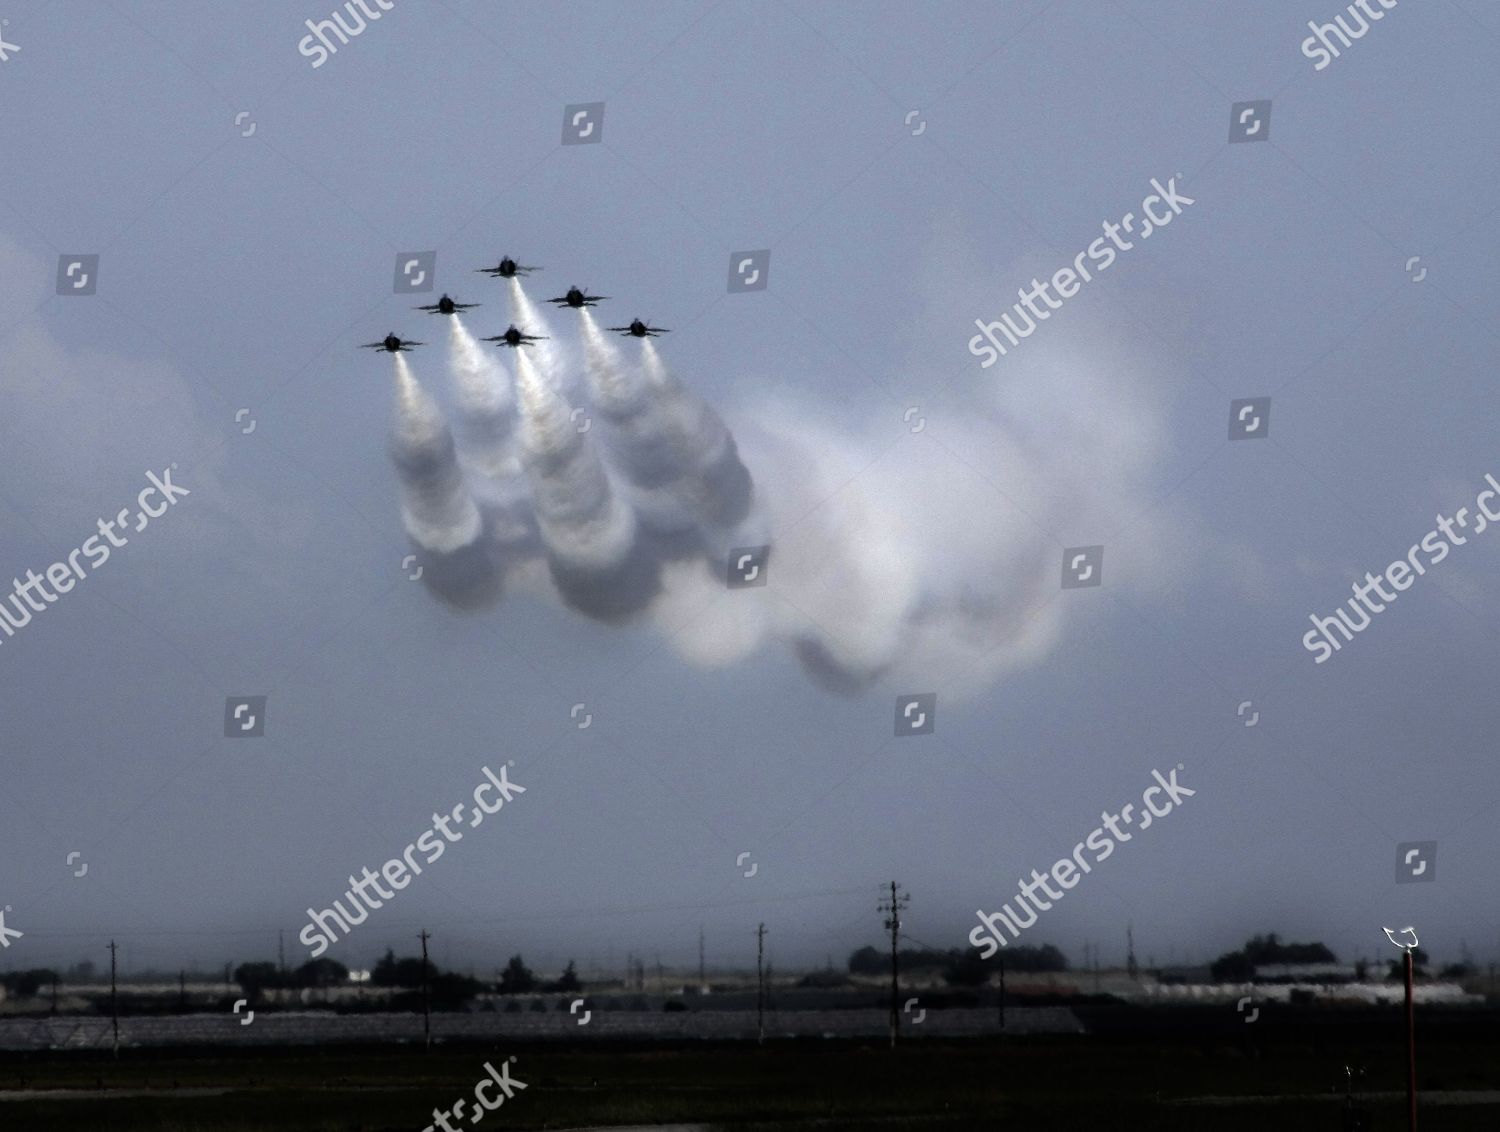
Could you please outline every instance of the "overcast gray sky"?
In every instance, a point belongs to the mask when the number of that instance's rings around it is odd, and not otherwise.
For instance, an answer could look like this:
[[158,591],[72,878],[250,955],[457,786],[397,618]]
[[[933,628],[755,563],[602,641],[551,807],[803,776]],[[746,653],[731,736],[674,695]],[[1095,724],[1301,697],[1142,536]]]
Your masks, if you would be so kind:
[[[489,968],[519,949],[538,968],[643,956],[695,963],[701,924],[711,964],[752,964],[757,921],[778,966],[817,961],[879,939],[881,885],[908,887],[912,939],[960,947],[973,924],[1173,766],[1195,795],[1098,865],[1026,937],[1119,963],[1130,921],[1142,961],[1212,957],[1262,930],[1384,958],[1382,927],[1413,924],[1438,958],[1500,949],[1497,533],[1472,535],[1324,664],[1302,646],[1310,614],[1326,615],[1499,476],[1496,271],[1500,10],[1473,0],[1399,3],[1321,71],[1300,47],[1334,2],[1176,3],[502,5],[402,0],[318,67],[297,46],[326,7],[275,3],[11,4],[0,79],[0,578],[46,571],[165,469],[191,492],[0,646],[0,902],[12,939],[0,968],[101,960],[112,936],[129,968],[266,958],[343,892],[348,874],[394,857],[502,762],[527,792],[465,838],[330,953],[358,966],[430,929],[439,961]],[[508,253],[545,269],[526,284],[534,300],[579,283],[605,295],[601,324],[651,319],[661,357],[738,435],[771,556],[767,586],[731,591],[702,562],[698,587],[623,627],[582,617],[536,585],[511,585],[493,609],[459,615],[412,581],[387,438],[394,412],[391,358],[353,347],[394,332],[429,343],[406,357],[421,386],[452,410],[447,326],[410,308],[447,292],[482,305],[465,324],[495,335],[511,320],[504,284],[472,272]],[[974,334],[1140,205],[1157,177],[1194,203],[1126,252],[988,369],[967,348]],[[876,659],[863,689],[831,692],[798,662],[809,646]],[[396,253],[436,250],[435,292],[392,294]],[[225,738],[226,697],[266,695],[264,738]],[[1102,586],[1061,589],[1064,549],[1103,545]],[[565,105],[604,102],[599,144],[561,145]],[[766,289],[728,293],[731,252],[770,249]],[[1232,104],[1269,99],[1268,140],[1230,145]],[[1270,396],[1267,436],[1230,441],[1231,400]],[[899,696],[936,693],[934,733],[896,736]],[[1437,841],[1432,880],[1397,885],[1398,843]],[[58,294],[58,258],[97,254],[90,294]],[[549,321],[578,398],[577,316],[548,309]]]

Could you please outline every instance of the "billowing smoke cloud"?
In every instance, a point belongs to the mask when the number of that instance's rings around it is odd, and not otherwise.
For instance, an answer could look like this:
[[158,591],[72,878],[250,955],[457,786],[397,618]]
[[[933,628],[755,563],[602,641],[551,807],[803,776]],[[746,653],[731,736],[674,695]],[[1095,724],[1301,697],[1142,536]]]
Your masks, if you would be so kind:
[[423,579],[428,588],[455,606],[472,609],[492,603],[499,595],[501,572],[499,559],[489,541],[481,538],[485,528],[480,511],[467,486],[458,461],[453,437],[435,402],[417,382],[400,352],[395,357],[396,408],[389,449],[400,482],[403,522],[409,537],[422,551]]
[[594,445],[577,425],[567,400],[544,379],[525,354],[518,351],[517,381],[522,423],[522,461],[530,486],[538,526],[554,581],[565,599],[578,610],[603,618],[614,619],[645,609],[659,589],[656,564],[646,547],[637,538],[636,514],[619,495]]
[[589,395],[604,426],[604,438],[615,464],[630,486],[630,495],[644,523],[652,530],[668,534],[690,531],[720,532],[743,521],[749,514],[752,496],[750,475],[740,462],[734,440],[718,415],[668,374],[649,339],[642,342],[644,367],[626,367],[615,344],[606,338],[587,309],[581,311]]
[[[825,424],[808,406],[762,402],[733,435],[721,416],[671,373],[652,341],[619,343],[607,337],[587,310],[579,311],[582,366],[556,338],[513,351],[514,377],[452,317],[451,350],[462,463],[434,405],[416,385],[398,354],[398,440],[392,447],[402,484],[403,515],[414,540],[447,563],[439,593],[455,605],[474,606],[494,597],[501,579],[605,622],[643,621],[666,633],[683,659],[706,668],[732,664],[767,643],[782,643],[821,686],[855,693],[886,676],[955,696],[986,686],[1008,669],[1034,662],[1055,640],[1064,603],[1059,601],[1061,546],[1087,543],[1135,515],[1141,543],[1165,544],[1146,516],[1141,484],[1160,444],[1154,417],[1142,409],[1125,364],[1098,365],[1062,342],[1036,344],[1026,365],[1049,379],[1022,381],[1000,398],[962,406],[924,437],[891,411],[863,427]],[[729,585],[730,551],[769,546],[765,584],[742,588]],[[517,325],[528,334],[553,333],[516,280],[510,280]]]
[[535,541],[536,533],[520,458],[517,405],[511,379],[496,353],[487,353],[456,314],[449,317],[451,361],[455,385],[459,462],[469,474],[469,484],[480,506],[489,537],[501,547],[518,548]]

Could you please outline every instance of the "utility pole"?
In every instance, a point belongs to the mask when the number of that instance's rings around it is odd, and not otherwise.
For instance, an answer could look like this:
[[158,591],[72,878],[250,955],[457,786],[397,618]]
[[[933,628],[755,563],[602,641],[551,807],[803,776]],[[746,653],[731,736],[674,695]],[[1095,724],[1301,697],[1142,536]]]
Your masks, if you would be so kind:
[[111,952],[111,1009],[113,1036],[112,1053],[114,1057],[118,1058],[119,1040],[117,1002],[117,974],[116,957],[117,945],[112,939],[108,947]]
[[704,930],[700,924],[699,941],[699,974],[700,990],[706,990],[707,987],[706,978],[704,938]]
[[1409,1132],[1416,1132],[1417,1124],[1413,989],[1414,966],[1413,961],[1413,948],[1405,948],[1404,953],[1405,997],[1405,1006],[1408,1040],[1408,1114]]
[[1002,1034],[1005,1029],[1005,1000],[1006,994],[1004,956],[1003,949],[999,956],[999,1024]]
[[1127,928],[1127,972],[1130,979],[1134,980],[1138,978],[1139,970],[1134,948],[1133,937],[1133,924],[1128,923]]
[[895,1049],[899,1035],[899,931],[901,926],[900,913],[908,905],[909,897],[900,893],[898,883],[891,881],[889,903],[883,901],[878,910],[889,913],[883,925],[891,931],[891,979],[890,1002],[890,1048]]
[[762,921],[757,928],[757,1001],[758,1043],[763,1045],[764,1037],[765,978],[763,965],[765,926]]
[[424,928],[419,935],[422,947],[422,999],[424,1023],[424,1048],[430,1051],[431,1045],[429,1000],[428,991],[428,955],[427,942],[431,934]]
[[[1413,991],[1414,969],[1413,951],[1419,946],[1415,929],[1409,926],[1394,935],[1389,927],[1383,929],[1392,944],[1402,949],[1404,962],[1405,1005],[1408,1045],[1408,1076],[1407,1087],[1409,1132],[1415,1132],[1417,1125],[1415,1051]],[[1398,942],[1396,934],[1411,936],[1411,943]]]

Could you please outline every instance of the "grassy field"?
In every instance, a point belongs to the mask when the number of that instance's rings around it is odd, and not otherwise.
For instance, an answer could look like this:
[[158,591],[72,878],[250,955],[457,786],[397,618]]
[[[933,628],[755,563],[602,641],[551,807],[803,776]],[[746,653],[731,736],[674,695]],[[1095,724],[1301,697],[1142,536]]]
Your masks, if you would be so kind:
[[[986,1128],[1056,1130],[1089,1128],[1292,1132],[1341,1128],[1342,1067],[1347,1060],[1367,1067],[1367,1089],[1391,1091],[1387,1099],[1369,1104],[1377,1131],[1404,1129],[1404,1060],[1399,1044],[1324,1037],[1251,1045],[1241,1038],[1203,1041],[1077,1038],[909,1044],[893,1054],[881,1044],[817,1042],[563,1049],[556,1046],[490,1048],[289,1050],[219,1051],[123,1051],[117,1063],[106,1053],[0,1054],[0,1127],[9,1132],[138,1132],[259,1132],[269,1129],[317,1132],[416,1132],[432,1122],[432,1110],[472,1096],[485,1062],[516,1055],[511,1074],[529,1086],[482,1122],[486,1128],[555,1129],[634,1124],[696,1123],[743,1132],[784,1132],[815,1127],[830,1132],[875,1128],[906,1132]],[[1430,1041],[1421,1050],[1421,1086],[1457,1100],[1463,1091],[1500,1090],[1500,1042]],[[1491,1132],[1500,1126],[1500,1104],[1443,1103],[1422,1107],[1422,1132]],[[87,1096],[100,1089],[150,1089],[149,1096]],[[84,1090],[64,1098],[37,1098],[31,1090]]]

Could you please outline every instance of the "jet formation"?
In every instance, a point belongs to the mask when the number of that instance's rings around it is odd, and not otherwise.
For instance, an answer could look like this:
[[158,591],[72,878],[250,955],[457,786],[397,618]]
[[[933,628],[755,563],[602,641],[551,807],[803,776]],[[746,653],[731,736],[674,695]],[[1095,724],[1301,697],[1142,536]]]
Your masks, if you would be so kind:
[[[589,295],[586,289],[573,286],[562,296],[546,300],[561,308],[582,309],[592,307],[609,296]],[[497,278],[512,279],[525,276],[542,268],[531,265],[521,265],[509,256],[504,256],[495,267],[480,268],[475,271]],[[513,348],[544,340],[546,336],[533,335],[520,330],[512,323],[504,333],[486,337],[481,340]],[[451,315],[482,305],[477,303],[460,303],[444,293],[436,303],[419,306],[413,309],[434,314]],[[608,328],[611,332],[642,339],[670,332],[665,328],[653,327],[637,317],[628,326]],[[366,344],[360,347],[383,350],[394,354],[424,343],[399,338],[392,331],[381,342]]]

